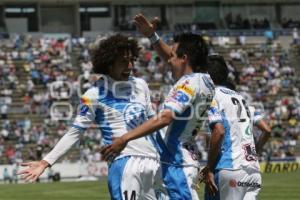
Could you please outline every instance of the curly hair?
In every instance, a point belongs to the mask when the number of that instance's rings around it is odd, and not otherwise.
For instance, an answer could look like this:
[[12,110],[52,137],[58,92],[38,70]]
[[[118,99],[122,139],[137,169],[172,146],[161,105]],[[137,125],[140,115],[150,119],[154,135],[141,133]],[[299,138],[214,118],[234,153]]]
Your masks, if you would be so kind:
[[176,53],[178,57],[182,57],[186,54],[188,57],[189,63],[192,68],[194,72],[205,71],[207,71],[207,64],[208,48],[205,41],[203,39],[201,35],[199,35],[191,33],[184,33],[174,37],[174,41],[178,43],[179,43]]
[[95,48],[90,51],[92,64],[93,64],[93,72],[97,74],[108,74],[109,68],[109,67],[113,65],[117,58],[124,55],[127,51],[132,53],[132,56],[137,59],[140,48],[139,49],[138,45],[137,41],[130,37],[125,36],[120,34],[117,34],[110,37],[99,42]]

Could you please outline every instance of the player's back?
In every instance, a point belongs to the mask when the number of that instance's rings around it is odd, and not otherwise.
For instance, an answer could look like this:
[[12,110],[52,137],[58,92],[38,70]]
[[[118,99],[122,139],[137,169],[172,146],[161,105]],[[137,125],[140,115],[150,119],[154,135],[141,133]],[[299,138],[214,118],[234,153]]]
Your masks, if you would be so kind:
[[[85,120],[92,119],[100,129],[102,134],[102,142],[104,146],[112,143],[112,137],[119,137],[131,130],[139,126],[154,114],[151,105],[149,89],[146,83],[141,79],[131,77],[129,81],[125,82],[118,82],[108,77],[103,76],[95,83],[93,87],[88,90],[82,97],[82,106],[80,114],[78,115],[74,125],[78,127],[84,127]],[[143,137],[129,142],[118,158],[127,155],[145,156],[157,158],[158,156],[157,152],[152,143],[151,137]]]
[[174,86],[171,90],[164,103],[164,108],[172,110],[176,116],[173,122],[168,127],[166,131],[162,131],[161,138],[158,137],[158,142],[162,152],[161,159],[162,161],[179,165],[198,165],[197,155],[198,153],[193,134],[193,132],[197,126],[201,127],[202,120],[209,106],[214,94],[214,85],[209,75],[204,73],[193,73],[182,77]]
[[217,86],[215,92],[215,97],[212,103],[212,106],[210,110],[211,114],[215,112],[215,116],[220,115],[220,120],[221,119],[224,126],[225,132],[222,145],[220,154],[216,169],[239,169],[250,165],[257,161],[254,140],[252,131],[253,129],[253,118],[246,102],[242,95],[235,91],[229,89],[225,87]]

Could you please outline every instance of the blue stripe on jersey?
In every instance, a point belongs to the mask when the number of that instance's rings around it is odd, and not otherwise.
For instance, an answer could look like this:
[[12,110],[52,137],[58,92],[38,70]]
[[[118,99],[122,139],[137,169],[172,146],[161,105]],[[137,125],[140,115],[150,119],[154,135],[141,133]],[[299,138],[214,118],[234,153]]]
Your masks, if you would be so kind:
[[182,167],[162,163],[162,169],[163,183],[164,183],[170,199],[183,200],[191,200],[192,196],[190,192],[188,183],[184,172]]
[[[170,126],[169,125],[170,130],[168,132],[169,136],[167,141],[165,142],[162,138],[160,134],[157,134],[157,142],[162,151],[158,152],[161,154],[161,161],[172,163],[179,165],[181,165],[183,162],[182,154],[181,149],[182,148],[181,143],[179,140],[179,138],[184,130],[188,122],[188,120],[182,120],[178,119],[180,120],[174,120]],[[186,117],[190,116],[191,112],[191,108],[189,107],[185,112],[177,116]]]
[[157,135],[160,135],[161,130],[157,131],[156,132],[151,134],[152,135],[148,135],[150,136],[145,138],[148,139],[149,137],[152,144],[158,152],[162,152],[162,148],[161,150],[160,146],[157,141]]
[[218,171],[214,173],[214,179],[217,186],[218,190],[215,196],[209,196],[208,191],[207,193],[207,189],[205,186],[205,192],[204,197],[205,195],[204,199],[207,200],[220,200],[220,187],[219,182],[220,184],[219,179],[219,171]]
[[95,120],[98,125],[100,125],[102,134],[103,143],[106,144],[111,144],[112,142],[112,135],[113,133],[109,123],[106,120],[103,111],[98,108],[97,110],[96,108],[95,115],[96,115]]
[[[127,99],[120,98],[116,98],[112,92],[107,89],[105,89],[103,86],[99,88],[99,102],[107,106],[115,109],[120,112],[123,112],[123,110],[125,107],[129,102],[129,98]],[[106,92],[105,94],[105,90],[108,90]]]
[[73,124],[72,127],[79,129],[82,133],[83,132],[88,128],[86,128],[76,125]]
[[109,190],[111,197],[112,200],[122,200],[122,193],[121,184],[124,171],[126,164],[130,157],[131,156],[127,156],[113,161],[109,167],[108,172],[108,184]]
[[233,167],[232,150],[232,145],[230,131],[230,127],[224,111],[224,109],[221,113],[223,119],[223,123],[225,131],[225,134],[223,142],[221,149],[221,153],[219,154],[217,162],[216,169],[220,169],[229,168],[229,169]]
[[79,115],[82,116],[86,116],[87,112],[89,111],[89,107],[86,105],[82,104],[80,107],[80,111]]

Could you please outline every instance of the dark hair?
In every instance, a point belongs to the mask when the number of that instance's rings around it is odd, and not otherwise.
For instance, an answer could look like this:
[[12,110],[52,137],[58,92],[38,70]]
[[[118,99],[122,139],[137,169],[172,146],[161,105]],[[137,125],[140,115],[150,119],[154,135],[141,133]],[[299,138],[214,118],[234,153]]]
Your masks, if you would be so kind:
[[219,55],[209,55],[208,58],[208,73],[210,74],[211,78],[216,85],[226,85],[227,83],[228,76],[229,72],[227,65],[223,57]]
[[130,37],[125,36],[120,34],[117,34],[110,37],[99,42],[95,48],[90,51],[91,55],[91,60],[93,65],[93,69],[94,73],[99,74],[107,74],[108,72],[108,68],[112,65],[113,65],[116,60],[116,59],[125,54],[126,51],[131,52],[133,57],[137,59],[139,51],[140,50],[138,46],[137,41]]
[[185,55],[185,54],[188,56],[189,64],[192,68],[194,72],[202,71],[206,71],[207,69],[207,63],[208,49],[206,43],[202,37],[203,36],[191,33],[184,33],[174,37],[174,42],[180,43],[179,44],[176,52],[177,56],[177,57],[181,57]]

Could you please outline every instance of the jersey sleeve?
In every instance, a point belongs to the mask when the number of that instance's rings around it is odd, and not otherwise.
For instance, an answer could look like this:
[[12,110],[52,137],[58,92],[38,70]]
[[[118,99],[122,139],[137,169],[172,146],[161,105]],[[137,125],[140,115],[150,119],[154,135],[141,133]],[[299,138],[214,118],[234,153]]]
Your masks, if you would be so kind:
[[249,108],[253,122],[254,125],[257,125],[264,117],[263,113],[256,109],[255,108],[254,106],[249,106]]
[[55,147],[42,159],[46,161],[51,165],[52,165],[68,151],[79,139],[80,138],[80,134],[94,122],[95,116],[95,99],[94,97],[98,95],[91,89],[86,92],[81,98],[80,104],[80,108],[76,117],[72,125],[69,129],[67,133],[63,136],[55,146]]
[[66,153],[68,152],[68,151],[79,139],[81,131],[81,129],[73,127],[71,127],[68,131],[59,141],[55,146],[55,147],[42,159],[46,161],[51,165],[52,165],[60,158]]
[[257,111],[254,111],[253,118],[254,125],[258,124],[264,117],[264,116],[261,112]]
[[79,110],[75,119],[72,126],[79,129],[84,130],[88,128],[95,120],[95,114],[97,98],[97,94],[96,96],[97,91],[93,89],[89,89],[84,95],[83,94],[80,100]]
[[178,81],[170,91],[164,102],[163,108],[165,109],[169,109],[173,111],[178,114],[181,114],[192,104],[196,97],[197,84],[191,78],[187,77],[184,77]]
[[208,120],[209,128],[212,129],[215,124],[218,123],[223,123],[223,121],[221,113],[221,109],[218,104],[217,100],[214,98],[211,103],[210,107],[208,111]]

